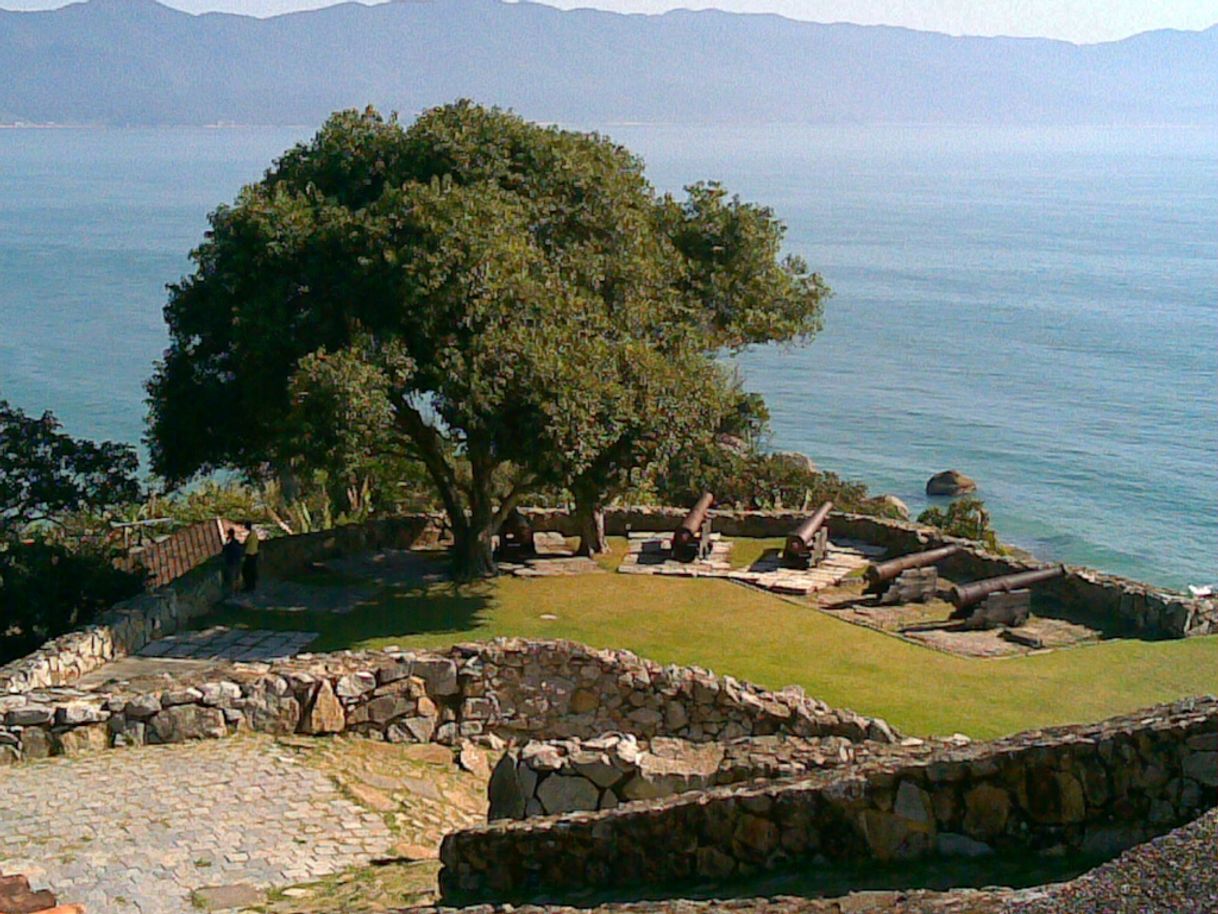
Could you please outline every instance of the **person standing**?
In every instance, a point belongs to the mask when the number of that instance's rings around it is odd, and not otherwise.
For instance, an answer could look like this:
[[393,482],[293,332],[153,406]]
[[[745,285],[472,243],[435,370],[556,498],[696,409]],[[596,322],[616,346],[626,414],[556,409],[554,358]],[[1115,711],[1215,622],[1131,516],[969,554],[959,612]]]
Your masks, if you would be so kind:
[[243,583],[243,592],[253,592],[257,586],[260,538],[251,521],[245,521],[243,525],[247,532],[244,543],[242,571]]
[[227,533],[227,538],[222,548],[223,574],[224,588],[226,595],[230,595],[236,591],[244,554],[244,546],[236,537],[236,528],[230,527]]

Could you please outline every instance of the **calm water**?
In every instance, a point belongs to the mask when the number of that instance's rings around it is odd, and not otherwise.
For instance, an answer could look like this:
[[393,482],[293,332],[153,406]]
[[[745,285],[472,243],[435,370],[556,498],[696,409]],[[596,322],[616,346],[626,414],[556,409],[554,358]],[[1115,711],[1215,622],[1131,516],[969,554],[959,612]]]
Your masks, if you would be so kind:
[[[771,204],[790,225],[789,247],[807,257],[835,289],[823,333],[806,349],[753,351],[739,360],[749,386],[766,394],[775,419],[774,447],[806,451],[821,465],[901,496],[917,511],[926,478],[937,470],[955,467],[977,478],[1002,536],[1036,552],[1174,586],[1218,579],[1218,135],[1211,131],[1071,131],[764,128],[743,130],[613,127],[606,131],[646,157],[654,183],[669,190],[701,178],[720,178],[744,196]],[[201,237],[206,212],[260,174],[275,154],[307,134],[305,129],[180,130],[0,130],[0,395],[32,410],[52,408],[75,434],[137,440],[142,432],[142,384],[163,345],[163,287],[186,269],[186,253]]]

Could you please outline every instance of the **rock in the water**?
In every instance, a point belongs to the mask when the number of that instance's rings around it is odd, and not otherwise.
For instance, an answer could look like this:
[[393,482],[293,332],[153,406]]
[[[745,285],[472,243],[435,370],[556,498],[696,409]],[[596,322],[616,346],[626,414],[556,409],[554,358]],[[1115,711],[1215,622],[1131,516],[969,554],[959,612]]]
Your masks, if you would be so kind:
[[977,488],[976,481],[954,469],[934,474],[928,481],[926,487],[926,494],[932,496],[955,496],[975,492]]

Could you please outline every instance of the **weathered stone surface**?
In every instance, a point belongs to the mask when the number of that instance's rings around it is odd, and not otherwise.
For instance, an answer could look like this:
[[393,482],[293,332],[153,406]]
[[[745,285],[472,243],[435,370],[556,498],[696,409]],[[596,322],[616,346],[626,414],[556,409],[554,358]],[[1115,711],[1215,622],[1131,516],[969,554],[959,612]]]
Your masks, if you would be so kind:
[[1184,760],[1183,768],[1185,775],[1207,786],[1218,786],[1218,752],[1195,752]]
[[193,705],[179,705],[162,710],[149,720],[148,743],[175,743],[190,740],[210,738],[221,738],[227,735],[223,712],[219,709]]
[[277,735],[289,735],[296,732],[300,722],[301,712],[299,702],[289,694],[279,694],[269,683],[260,683],[259,688],[243,700],[243,710],[251,728],[255,731]]
[[306,734],[332,734],[342,732],[345,727],[345,712],[328,679],[323,679],[314,690],[307,709],[301,718],[300,731]]
[[981,784],[969,790],[965,796],[965,815],[964,824],[967,834],[977,838],[990,838],[1003,833],[1010,813],[1010,796],[1006,791],[990,784]]
[[152,716],[162,710],[162,705],[160,697],[153,693],[149,693],[134,696],[127,701],[123,712],[128,718],[144,719]]
[[55,717],[55,721],[58,726],[78,726],[103,722],[109,715],[96,705],[79,703],[69,703],[58,708]]
[[11,727],[18,726],[22,727],[47,725],[51,723],[54,717],[54,711],[50,708],[39,706],[31,706],[15,709],[6,713],[5,720],[6,725]]
[[342,676],[338,679],[335,687],[336,695],[346,699],[353,699],[373,690],[377,684],[375,675],[365,671],[361,671]]
[[537,788],[536,796],[548,814],[555,814],[579,810],[593,810],[597,808],[599,794],[592,782],[580,777],[570,777],[553,774],[544,779]]
[[53,740],[49,730],[36,727],[30,727],[21,732],[21,749],[23,757],[27,759],[38,759],[50,757],[53,750]]
[[58,733],[55,738],[56,754],[73,757],[104,751],[109,745],[108,726],[99,723],[81,726]]
[[493,769],[488,786],[488,819],[493,820],[506,818],[517,819],[523,818],[526,799],[520,781],[516,775],[516,760],[512,755],[505,753]]

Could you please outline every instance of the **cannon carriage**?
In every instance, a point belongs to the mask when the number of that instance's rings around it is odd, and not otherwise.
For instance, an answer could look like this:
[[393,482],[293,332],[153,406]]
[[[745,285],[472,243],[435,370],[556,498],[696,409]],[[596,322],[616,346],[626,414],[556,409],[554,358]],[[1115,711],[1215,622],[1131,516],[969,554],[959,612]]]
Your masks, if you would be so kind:
[[828,532],[825,523],[833,506],[832,501],[826,501],[811,515],[787,535],[782,555],[782,564],[789,568],[807,569],[820,564],[828,553]]

